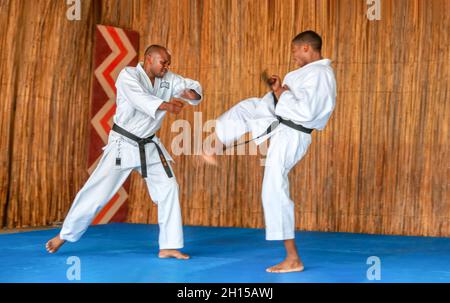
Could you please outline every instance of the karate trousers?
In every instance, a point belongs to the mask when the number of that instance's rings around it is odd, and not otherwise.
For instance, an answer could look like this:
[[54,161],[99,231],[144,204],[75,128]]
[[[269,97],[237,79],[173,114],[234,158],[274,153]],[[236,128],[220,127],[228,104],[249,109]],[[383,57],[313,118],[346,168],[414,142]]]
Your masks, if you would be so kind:
[[295,130],[284,125],[280,124],[278,127],[283,129],[277,132],[271,137],[265,163],[264,174],[262,188],[262,199],[266,230],[266,240],[286,240],[295,238],[295,220],[294,203],[290,196],[289,179],[288,175],[290,171],[303,157],[306,153],[311,142],[311,135]]
[[[64,221],[60,234],[61,239],[71,242],[77,241],[87,229],[97,213],[101,210],[120,188],[127,178],[133,169],[140,171],[140,167],[119,169],[115,167],[115,158],[114,153],[105,151],[95,170],[82,188],[78,193]],[[181,211],[179,201],[179,187],[175,177],[169,178],[160,162],[147,165],[147,177],[145,179],[150,196],[152,201],[158,205],[159,243],[159,249],[178,249],[183,247],[183,236]]]

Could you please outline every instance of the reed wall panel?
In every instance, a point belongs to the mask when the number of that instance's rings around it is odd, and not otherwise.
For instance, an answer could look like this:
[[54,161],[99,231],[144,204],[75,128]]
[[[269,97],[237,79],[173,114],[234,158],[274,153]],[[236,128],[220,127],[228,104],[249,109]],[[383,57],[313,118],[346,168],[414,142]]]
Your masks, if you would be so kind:
[[[292,197],[296,204],[296,225],[298,229],[307,230],[437,236],[450,236],[450,204],[448,184],[449,61],[450,2],[443,0],[382,0],[381,21],[368,21],[366,1],[348,0],[255,0],[83,1],[82,21],[68,21],[65,17],[66,1],[0,1],[2,31],[0,38],[3,48],[0,62],[2,97],[0,198],[2,211],[7,211],[6,226],[11,227],[44,225],[63,219],[76,193],[88,177],[85,170],[90,97],[87,85],[91,80],[94,25],[98,23],[131,29],[140,32],[140,58],[147,44],[165,44],[172,52],[172,69],[176,72],[201,81],[206,98],[200,106],[188,108],[178,116],[166,118],[159,134],[168,149],[178,132],[170,128],[177,119],[191,121],[192,136],[206,138],[210,133],[201,129],[205,122],[213,119],[243,98],[263,95],[267,90],[260,80],[260,74],[264,69],[283,76],[295,67],[290,57],[290,40],[304,29],[314,29],[322,35],[324,42],[323,55],[333,60],[338,86],[337,107],[326,129],[313,134],[313,142],[306,156],[290,174]],[[175,156],[175,171],[180,187],[184,223],[191,225],[264,227],[260,197],[263,168],[260,164],[263,154],[243,156],[221,156],[217,167],[208,166],[196,155]],[[136,172],[131,177],[129,223],[157,223],[157,208],[151,202],[144,182]],[[199,123],[200,111],[203,125]]]

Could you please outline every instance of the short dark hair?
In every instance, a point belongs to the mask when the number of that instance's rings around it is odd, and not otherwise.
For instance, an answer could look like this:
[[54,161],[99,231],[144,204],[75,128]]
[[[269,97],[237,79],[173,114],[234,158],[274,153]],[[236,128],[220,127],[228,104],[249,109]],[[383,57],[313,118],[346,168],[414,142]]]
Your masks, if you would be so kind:
[[150,55],[151,54],[157,51],[163,51],[167,52],[167,50],[164,46],[153,44],[155,45],[150,45],[145,51],[144,56]]
[[308,44],[316,51],[321,52],[322,44],[322,38],[316,32],[309,30],[301,33],[296,36],[292,41],[292,43],[299,44],[303,43]]

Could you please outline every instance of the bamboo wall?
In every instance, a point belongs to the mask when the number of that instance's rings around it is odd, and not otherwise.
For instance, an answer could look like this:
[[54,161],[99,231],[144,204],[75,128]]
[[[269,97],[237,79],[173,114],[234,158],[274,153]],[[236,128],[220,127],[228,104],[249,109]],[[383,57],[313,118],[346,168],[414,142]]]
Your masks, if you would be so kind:
[[[241,99],[264,94],[266,89],[258,76],[263,69],[282,75],[295,68],[290,58],[290,39],[304,29],[314,29],[322,35],[324,42],[323,55],[333,60],[338,86],[337,107],[326,129],[313,134],[313,142],[306,156],[290,174],[292,196],[296,204],[296,224],[298,229],[349,232],[436,236],[450,236],[450,205],[448,180],[449,62],[450,3],[445,0],[382,0],[382,21],[368,21],[366,0],[333,0],[301,1],[288,0],[122,1],[82,1],[82,21],[68,21],[64,15],[67,7],[64,0],[14,1],[0,0],[0,39],[2,47],[0,66],[1,91],[0,134],[0,211],[3,226],[14,227],[47,225],[63,219],[74,197],[88,176],[86,171],[90,93],[94,24],[105,24],[140,31],[141,58],[146,45],[156,43],[166,45],[172,50],[172,70],[201,82],[205,93],[204,102],[197,107],[188,108],[178,117],[166,117],[160,135],[167,148],[178,133],[169,131],[175,119],[194,120],[194,111],[201,111],[203,122],[215,118]],[[217,167],[207,166],[196,156],[175,156],[175,173],[180,184],[184,224],[192,225],[260,227],[264,225],[260,196],[263,168],[260,164],[261,156],[221,156]],[[143,181],[137,173],[132,174],[129,222],[156,223],[156,206],[151,203]]]

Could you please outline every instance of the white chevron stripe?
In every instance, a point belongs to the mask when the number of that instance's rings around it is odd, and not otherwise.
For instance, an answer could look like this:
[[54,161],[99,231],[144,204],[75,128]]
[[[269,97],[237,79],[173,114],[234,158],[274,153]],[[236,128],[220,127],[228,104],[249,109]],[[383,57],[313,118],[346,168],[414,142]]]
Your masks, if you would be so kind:
[[[115,100],[113,99],[109,99],[104,105],[95,115],[92,119],[91,122],[92,125],[105,144],[107,143],[109,133],[105,131],[101,123],[101,121],[110,110],[115,104]],[[113,124],[112,117],[108,122],[109,126],[112,127],[112,122]]]
[[116,68],[117,74],[114,74],[114,80],[117,77],[119,72],[130,63],[137,54],[135,49],[129,40],[123,29],[117,28],[116,30],[118,35],[120,38],[124,46],[127,50],[127,54]]
[[106,69],[112,62],[116,58],[120,51],[108,32],[106,26],[98,26],[98,30],[103,36],[108,45],[112,51],[108,56],[97,68],[94,72],[97,79],[105,92],[110,99],[114,99],[115,95],[114,91],[110,86],[106,79],[104,78],[103,73]]

